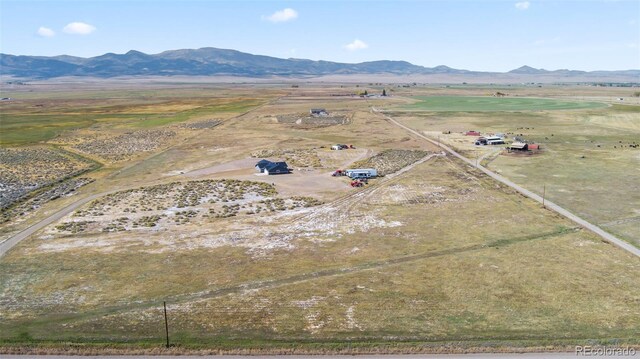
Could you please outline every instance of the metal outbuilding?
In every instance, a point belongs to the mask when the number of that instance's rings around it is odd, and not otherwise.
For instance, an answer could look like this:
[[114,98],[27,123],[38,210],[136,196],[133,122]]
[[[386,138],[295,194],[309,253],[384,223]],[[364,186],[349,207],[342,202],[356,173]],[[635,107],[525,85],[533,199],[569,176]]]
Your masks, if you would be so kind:
[[520,151],[527,151],[528,149],[528,145],[527,143],[519,142],[514,142],[509,146],[509,150]]

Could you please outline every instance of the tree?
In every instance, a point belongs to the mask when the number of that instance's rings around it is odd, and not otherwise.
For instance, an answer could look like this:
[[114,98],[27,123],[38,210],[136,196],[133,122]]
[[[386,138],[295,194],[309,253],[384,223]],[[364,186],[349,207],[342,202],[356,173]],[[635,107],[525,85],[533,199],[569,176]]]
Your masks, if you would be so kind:
[[382,96],[387,96],[386,91],[386,89],[383,89]]

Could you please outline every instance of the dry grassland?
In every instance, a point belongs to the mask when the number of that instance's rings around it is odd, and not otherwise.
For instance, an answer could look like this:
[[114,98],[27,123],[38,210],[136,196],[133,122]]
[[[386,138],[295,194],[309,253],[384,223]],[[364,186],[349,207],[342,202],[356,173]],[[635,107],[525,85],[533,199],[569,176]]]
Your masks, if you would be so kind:
[[[102,238],[94,236],[55,237],[41,236],[27,243],[0,264],[8,280],[3,290],[4,321],[15,335],[21,328],[35,338],[96,340],[102,338],[148,340],[162,336],[159,302],[166,299],[170,302],[171,323],[177,342],[214,344],[219,337],[228,340],[372,340],[384,338],[402,340],[513,340],[561,338],[632,338],[637,335],[639,268],[637,260],[549,213],[529,201],[445,158],[421,164],[410,174],[315,209],[245,219],[232,217],[223,229],[218,226],[173,237],[157,233]],[[177,246],[210,240],[223,234],[229,239],[223,246]],[[253,222],[254,235],[241,231]],[[58,245],[56,252],[43,247]]]
[[[640,194],[637,190],[637,179],[640,174],[640,143],[640,106],[617,104],[604,109],[552,111],[474,113],[461,112],[449,113],[424,112],[419,114],[395,112],[394,117],[406,124],[457,148],[468,157],[483,159],[482,164],[506,176],[522,186],[540,194],[545,186],[547,198],[574,212],[589,221],[604,226],[613,233],[636,245],[640,245],[640,233],[637,226],[628,226],[630,222],[640,223]],[[473,146],[474,137],[460,134],[468,130],[480,130],[483,134],[496,132],[516,134],[541,145],[543,151],[533,156],[511,156],[492,146]],[[582,98],[575,94],[567,99]]]
[[[638,344],[640,316],[640,263],[633,257],[450,157],[435,156],[398,175],[376,179],[362,189],[351,189],[344,178],[332,178],[329,173],[359,161],[387,161],[392,172],[439,148],[415,138],[370,112],[370,105],[381,109],[405,102],[401,97],[368,100],[330,95],[364,88],[319,87],[271,90],[271,102],[232,113],[203,112],[183,122],[195,128],[173,124],[151,129],[177,131],[176,139],[141,156],[105,166],[85,193],[99,193],[119,189],[79,209],[18,245],[0,260],[0,351],[16,345],[46,345],[64,342],[151,347],[163,344],[162,301],[167,301],[172,340],[183,348],[298,350],[342,350],[352,345],[376,352],[391,342],[411,348],[438,343],[461,348],[487,342],[502,346],[605,342]],[[559,144],[570,138],[560,118],[597,120],[610,110],[590,110],[586,112],[540,113],[497,114],[415,114],[395,117],[414,128],[430,131],[469,127],[506,132],[505,128],[535,127],[526,135],[536,139],[552,130]],[[303,113],[317,106],[349,117],[349,122],[306,126],[272,120],[282,115]],[[257,176],[252,154],[292,162],[303,169],[286,176]],[[352,143],[356,150],[330,151],[331,143]],[[511,177],[500,156],[491,163]],[[633,120],[620,119],[618,126],[632,126]],[[527,158],[529,167],[545,155]],[[248,97],[244,87],[229,91]],[[630,222],[620,222],[610,227],[628,228]],[[462,90],[431,88],[427,92]],[[108,136],[123,135],[117,127]],[[516,90],[538,93],[538,88]]]

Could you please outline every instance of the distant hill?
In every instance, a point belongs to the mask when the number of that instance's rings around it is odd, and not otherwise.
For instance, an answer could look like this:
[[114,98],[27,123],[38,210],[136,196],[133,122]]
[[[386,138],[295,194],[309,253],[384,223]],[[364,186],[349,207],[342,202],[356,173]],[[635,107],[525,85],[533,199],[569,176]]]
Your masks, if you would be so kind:
[[536,69],[532,67],[526,65],[510,71],[509,72],[509,73],[518,74],[541,74],[546,73],[549,71],[542,69]]
[[[287,59],[244,53],[240,51],[207,47],[208,48],[172,50],[152,55],[133,50],[123,54],[108,53],[100,56],[86,58],[63,55],[51,57],[35,56],[18,56],[7,54],[0,54],[0,75],[24,78],[44,79],[69,76],[86,76],[108,78],[123,76],[205,76],[220,75],[250,77],[347,75],[356,74],[419,75],[486,76],[499,73],[478,72],[455,69],[443,65],[431,68],[414,65],[405,61],[391,61],[387,60],[358,63],[354,64],[291,58]],[[594,75],[598,77],[617,75],[640,78],[640,70],[587,72],[563,70],[550,71],[524,66],[501,75],[555,75],[563,77]]]

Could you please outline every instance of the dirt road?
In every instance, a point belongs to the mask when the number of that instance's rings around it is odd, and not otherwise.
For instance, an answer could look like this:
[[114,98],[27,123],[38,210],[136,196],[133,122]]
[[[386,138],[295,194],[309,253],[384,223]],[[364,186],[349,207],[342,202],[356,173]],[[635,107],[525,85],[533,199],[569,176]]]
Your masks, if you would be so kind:
[[[12,236],[6,240],[0,243],[0,259],[12,248],[21,241],[27,238],[48,225],[58,220],[83,205],[95,199],[117,191],[119,190],[112,190],[87,196],[79,199],[73,203],[61,209],[55,213],[39,222],[36,223],[24,230]],[[174,145],[164,149],[142,160],[125,167],[110,174],[106,178],[111,178],[116,176],[124,171],[139,165],[175,147],[175,143]],[[225,120],[226,123],[237,120],[250,113],[278,101],[282,97],[278,97],[274,99],[238,115]],[[194,135],[182,141],[183,142],[191,138],[200,135],[195,133]]]
[[61,209],[52,215],[20,232],[1,243],[0,244],[0,257],[4,256],[11,248],[21,241],[25,239],[46,226],[58,220],[83,205],[99,197],[106,195],[107,193],[99,193],[79,199],[73,203]]
[[[406,130],[411,133],[432,143],[439,146],[452,155],[460,159],[466,163],[480,170],[492,178],[508,186],[522,194],[542,204],[544,198],[518,185],[506,178],[488,169],[480,164],[476,165],[475,160],[471,160],[461,155],[451,148],[418,132],[404,125],[372,107],[372,111],[381,115],[391,123]],[[544,204],[545,208],[552,210],[576,223],[582,227],[595,233],[608,242],[640,258],[640,249],[626,242],[603,230],[597,226],[585,220],[556,204],[548,200],[544,200]]]

